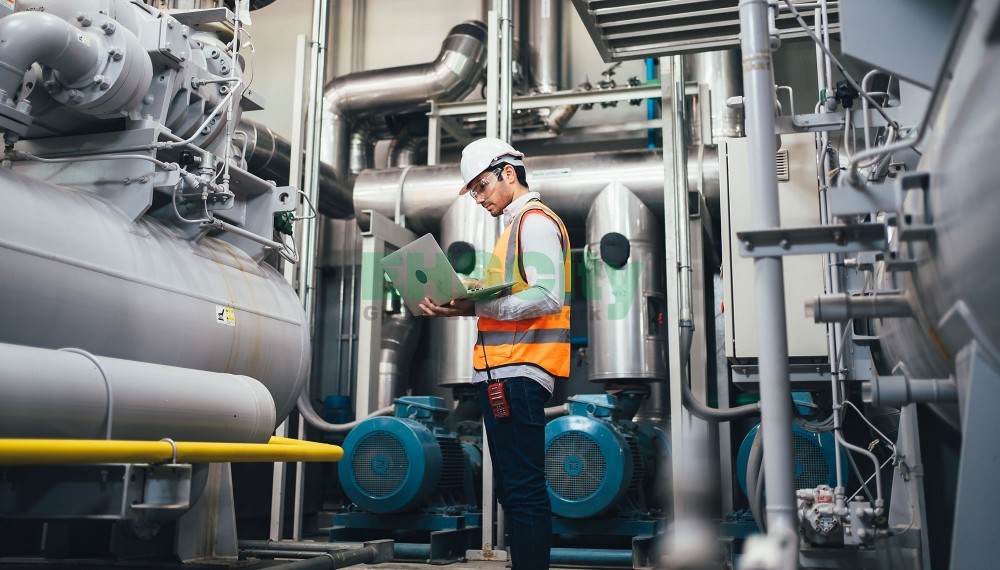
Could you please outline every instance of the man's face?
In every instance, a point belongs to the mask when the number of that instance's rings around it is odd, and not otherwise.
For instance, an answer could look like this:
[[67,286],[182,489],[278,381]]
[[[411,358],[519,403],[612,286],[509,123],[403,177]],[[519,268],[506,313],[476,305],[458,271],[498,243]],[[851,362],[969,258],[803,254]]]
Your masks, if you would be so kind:
[[502,168],[493,168],[482,173],[472,182],[470,194],[477,203],[484,208],[494,217],[500,216],[504,208],[511,203],[512,191],[508,182],[508,177],[513,171],[512,167],[506,166]]

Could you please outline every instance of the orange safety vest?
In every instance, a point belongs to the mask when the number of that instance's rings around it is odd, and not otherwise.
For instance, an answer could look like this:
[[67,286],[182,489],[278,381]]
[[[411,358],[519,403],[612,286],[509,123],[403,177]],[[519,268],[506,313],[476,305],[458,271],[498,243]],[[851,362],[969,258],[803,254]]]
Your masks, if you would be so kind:
[[569,237],[563,221],[549,208],[536,200],[529,202],[519,211],[499,238],[485,270],[485,287],[513,281],[511,292],[515,293],[530,288],[526,281],[520,241],[520,227],[525,215],[546,215],[556,223],[559,228],[564,259],[564,293],[562,310],[557,313],[516,321],[504,321],[480,316],[478,323],[479,337],[474,348],[474,369],[481,371],[507,365],[523,364],[539,366],[554,377],[568,378],[570,371],[570,344],[569,339],[571,278]]

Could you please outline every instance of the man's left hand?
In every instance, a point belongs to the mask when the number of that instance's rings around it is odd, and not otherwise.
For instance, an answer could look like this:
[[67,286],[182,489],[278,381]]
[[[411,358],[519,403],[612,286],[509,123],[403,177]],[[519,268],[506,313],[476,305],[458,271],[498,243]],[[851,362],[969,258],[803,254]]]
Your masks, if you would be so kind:
[[428,298],[425,297],[422,303],[418,304],[426,316],[439,317],[475,316],[475,302],[467,299],[459,300],[453,300],[445,305],[437,305]]

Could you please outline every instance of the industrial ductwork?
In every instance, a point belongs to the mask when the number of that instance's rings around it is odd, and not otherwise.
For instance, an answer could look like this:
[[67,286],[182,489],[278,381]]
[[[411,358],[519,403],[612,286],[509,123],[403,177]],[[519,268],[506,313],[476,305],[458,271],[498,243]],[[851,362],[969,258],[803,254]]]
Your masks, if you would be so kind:
[[[291,144],[289,140],[276,133],[268,127],[247,119],[242,118],[236,130],[246,137],[245,157],[248,171],[261,178],[273,181],[278,187],[291,184],[289,178],[291,154]],[[319,164],[319,199],[316,206],[319,211],[328,216],[339,219],[352,217],[353,207],[350,187],[344,182],[337,179],[331,165],[324,163]]]
[[[662,152],[658,150],[578,154],[529,158],[525,160],[527,180],[532,190],[540,191],[546,203],[571,227],[582,228],[591,205],[601,191],[614,181],[621,183],[653,211],[663,211],[664,166]],[[408,227],[417,232],[437,231],[446,213],[457,198],[457,189],[462,183],[458,168],[448,165],[409,168],[404,177],[401,169],[366,171],[359,176],[354,189],[355,211],[374,210],[388,217],[395,217],[397,199],[401,201],[400,210],[406,217]]]
[[335,175],[342,181],[347,180],[350,150],[351,127],[358,118],[368,115],[388,113],[417,107],[429,100],[455,100],[466,96],[479,81],[484,70],[486,58],[486,26],[479,21],[468,21],[454,27],[444,41],[439,56],[429,63],[353,73],[335,79],[328,84],[325,90],[322,115],[321,161],[332,165]]

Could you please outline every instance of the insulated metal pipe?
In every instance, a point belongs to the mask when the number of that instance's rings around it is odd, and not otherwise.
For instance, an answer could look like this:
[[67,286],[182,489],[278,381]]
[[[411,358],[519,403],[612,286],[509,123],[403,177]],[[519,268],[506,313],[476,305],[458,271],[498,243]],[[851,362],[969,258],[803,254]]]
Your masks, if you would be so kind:
[[[790,391],[783,269],[781,257],[763,257],[754,259],[756,298],[758,321],[758,338],[768,340],[761,343],[759,361],[761,380],[760,386],[764,445],[764,464],[768,479],[767,524],[772,531],[793,530],[797,527],[794,488],[794,465],[792,447]],[[775,93],[770,48],[768,0],[740,0],[739,6],[745,99],[746,127],[748,140],[750,184],[753,229],[770,229],[780,227],[778,188],[774,157],[776,152],[774,110]]]
[[382,325],[382,334],[381,351],[378,369],[379,395],[378,406],[382,408],[392,405],[394,399],[398,396],[397,392],[401,389],[401,380],[409,375],[409,368],[423,322],[413,316],[405,309],[399,313],[393,314],[384,319]]
[[527,3],[528,13],[528,72],[534,90],[539,93],[549,93],[559,90],[560,72],[559,42],[561,2],[557,0],[534,0]]
[[[532,190],[539,191],[545,203],[554,209],[567,225],[583,229],[590,206],[600,192],[613,182],[618,182],[634,194],[652,211],[662,211],[664,177],[663,156],[660,150],[573,154],[557,156],[529,157],[525,159],[527,180]],[[452,164],[409,168],[404,179],[402,169],[369,170],[362,173],[355,184],[354,195],[355,211],[374,210],[390,218],[395,216],[397,200],[401,200],[400,211],[406,215],[408,227],[416,232],[437,232],[443,218],[456,199],[456,190],[463,183],[457,166]]]
[[[268,127],[242,117],[236,130],[246,138],[245,156],[248,171],[262,179],[274,181],[279,187],[291,184],[290,179],[291,144],[288,139],[276,133]],[[319,163],[319,198],[315,206],[324,215],[340,219],[353,217],[354,213],[351,189],[346,183],[337,179],[332,166],[325,163]]]
[[690,81],[695,81],[707,85],[711,95],[709,104],[711,120],[711,140],[700,140],[704,144],[718,144],[722,138],[743,136],[743,109],[726,106],[726,101],[731,97],[741,95],[743,91],[739,60],[739,52],[735,50],[723,50],[684,55],[685,78]]
[[[261,383],[251,377],[210,372],[92,355],[9,344],[0,345],[0,437],[98,439],[109,435],[115,439],[154,440],[168,437],[176,440],[257,443],[267,441],[275,425],[275,410],[272,396]],[[56,421],[38,421],[49,417]]]
[[477,21],[468,21],[454,27],[444,41],[439,56],[431,63],[359,72],[336,78],[326,85],[323,103],[320,160],[331,165],[336,176],[343,181],[347,179],[351,124],[360,116],[392,112],[421,106],[429,100],[451,100],[463,98],[479,81],[484,70],[486,31],[484,24]]

